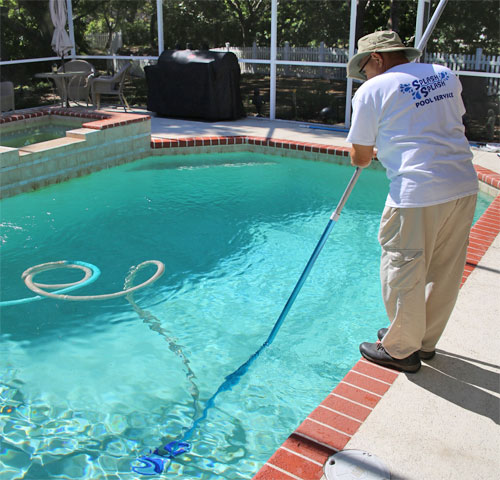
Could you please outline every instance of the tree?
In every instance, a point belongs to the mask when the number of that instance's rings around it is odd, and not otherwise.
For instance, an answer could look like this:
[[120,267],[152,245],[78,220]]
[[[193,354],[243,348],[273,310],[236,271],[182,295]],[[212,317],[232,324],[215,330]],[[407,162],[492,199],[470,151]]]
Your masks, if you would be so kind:
[[[484,0],[466,1],[450,0],[447,5],[429,42],[428,50],[435,52],[466,53],[473,54],[477,48],[482,48],[484,54],[493,55],[498,55],[500,48],[500,25],[499,20],[500,12],[498,0]],[[432,8],[436,8],[437,2],[432,1]]]
[[415,29],[417,1],[385,0],[358,0],[356,30],[356,42],[363,36],[377,30],[383,30],[387,29],[397,31],[404,43],[408,43],[410,39],[415,33]]
[[342,46],[347,45],[349,37],[350,2],[346,0],[289,0],[279,3],[278,16],[278,43],[281,44],[286,41],[295,46],[318,45],[322,42],[330,46]]
[[[497,55],[500,48],[499,0],[475,0],[471,1],[449,0],[427,46],[427,51],[453,53],[474,53],[476,49],[480,47],[488,54]],[[358,18],[356,35],[357,39],[366,34],[376,30],[391,28],[398,32],[404,42],[408,43],[415,33],[416,14],[418,1],[384,0],[358,0]],[[431,14],[435,11],[439,1],[431,0]]]
[[400,0],[390,0],[390,11],[389,18],[387,24],[387,29],[399,32],[400,10]]
[[270,3],[269,1],[261,0],[224,0],[224,3],[228,9],[238,20],[241,30],[243,46],[250,46],[255,38],[257,33],[257,28],[262,17],[266,17],[269,15]]
[[27,1],[29,0],[1,0],[0,7],[0,20],[1,30],[0,43],[1,47],[0,56],[1,60],[13,60],[21,58],[27,58],[53,56],[55,55],[51,47],[51,43],[53,28],[47,1],[46,3]]
[[[87,33],[106,33],[108,36],[107,47],[110,45],[113,33],[120,31],[124,33],[126,43],[136,43],[139,36],[139,42],[148,42],[150,29],[148,26],[151,22],[153,0],[144,1],[136,0],[73,0],[74,8],[74,14],[75,34],[77,31],[81,34],[80,39]],[[81,49],[83,42],[77,42]]]
[[[187,1],[165,0],[163,4],[163,13],[165,40],[165,48],[174,48],[177,44],[183,48],[189,43],[198,48],[205,44],[211,47],[223,46],[225,42],[229,41],[237,45],[241,44],[236,22],[232,20],[222,1]],[[238,41],[232,41],[238,36]]]

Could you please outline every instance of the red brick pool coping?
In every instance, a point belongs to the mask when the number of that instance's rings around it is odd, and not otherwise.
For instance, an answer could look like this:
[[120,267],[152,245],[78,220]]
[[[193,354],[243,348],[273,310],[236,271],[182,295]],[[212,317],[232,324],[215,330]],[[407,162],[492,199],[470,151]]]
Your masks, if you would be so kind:
[[48,107],[42,107],[25,110],[21,112],[14,112],[1,117],[0,124],[4,124],[27,119],[53,115],[65,116],[88,119],[92,121],[83,124],[82,127],[99,130],[150,120],[151,116],[145,115],[116,112],[88,111],[83,111],[72,108]]
[[[328,457],[344,448],[399,375],[399,373],[371,363],[361,358],[338,384],[285,441],[257,473],[252,480],[319,480],[323,474],[323,466]],[[152,138],[151,145],[152,149],[164,149],[184,147],[247,144],[344,156],[349,156],[349,148],[342,147],[257,137],[235,136],[237,137],[200,137],[173,139]],[[498,194],[471,230],[466,264],[462,279],[462,286],[500,231],[500,196]],[[480,180],[500,190],[500,175],[484,167],[474,166]]]
[[300,142],[261,137],[249,136],[217,136],[215,137],[191,137],[170,139],[160,138],[151,138],[151,149],[164,149],[184,147],[209,146],[232,145],[243,144],[273,147],[291,150],[327,154],[348,157],[350,148],[305,142]]

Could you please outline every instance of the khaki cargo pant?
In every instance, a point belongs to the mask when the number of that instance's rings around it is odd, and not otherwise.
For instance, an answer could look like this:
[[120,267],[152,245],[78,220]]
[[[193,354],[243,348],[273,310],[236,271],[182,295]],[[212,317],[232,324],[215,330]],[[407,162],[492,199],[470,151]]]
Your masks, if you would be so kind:
[[401,208],[385,207],[380,224],[379,241],[382,247],[381,266],[381,278],[383,299],[391,325],[382,343],[387,352],[395,358],[404,358],[418,350],[433,351],[445,328],[454,306],[458,295],[465,262],[470,230],[474,214],[477,195],[472,195],[434,206],[415,208]]

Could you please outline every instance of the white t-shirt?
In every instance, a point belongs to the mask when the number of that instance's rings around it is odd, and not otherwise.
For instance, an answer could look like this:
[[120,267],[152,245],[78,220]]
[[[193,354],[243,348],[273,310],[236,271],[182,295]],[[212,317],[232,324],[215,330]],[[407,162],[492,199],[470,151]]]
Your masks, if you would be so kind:
[[472,162],[472,153],[464,133],[462,118],[465,110],[461,97],[461,85],[458,79],[448,68],[437,65],[414,63],[407,63],[391,68],[386,72],[367,81],[358,89],[352,101],[353,107],[352,125],[347,139],[350,143],[368,146],[375,145],[378,150],[377,157],[384,167],[391,182],[386,205],[394,207],[421,207],[442,203],[473,194],[478,191],[478,181]]

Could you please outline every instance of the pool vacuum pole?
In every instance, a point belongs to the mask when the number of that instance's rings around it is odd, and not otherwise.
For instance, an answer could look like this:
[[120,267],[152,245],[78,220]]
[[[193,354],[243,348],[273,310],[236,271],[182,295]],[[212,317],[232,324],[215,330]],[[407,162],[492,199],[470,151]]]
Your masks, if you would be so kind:
[[208,399],[200,416],[194,420],[193,424],[179,439],[172,441],[149,454],[141,457],[137,460],[142,465],[132,467],[133,472],[145,475],[154,475],[164,472],[168,467],[172,459],[191,450],[191,446],[188,441],[201,422],[206,419],[209,411],[214,406],[217,396],[221,393],[230,389],[235,386],[262,352],[266,348],[272,343],[299,293],[337,220],[358,179],[362,169],[357,167],[342,196],[311,256],[294,289],[266,341],[241,365],[237,369],[227,376],[214,394]]
[[339,217],[341,212],[357,181],[361,172],[361,168],[357,166],[355,171],[338,204],[335,210],[332,214],[328,223],[308,262],[288,300],[270,334],[268,338],[261,348],[270,345],[274,339],[307,278],[329,235]]

